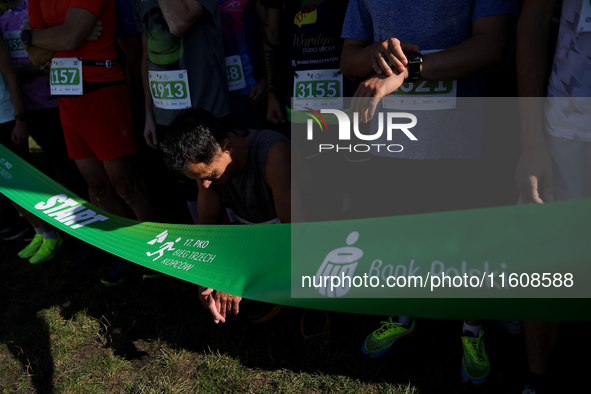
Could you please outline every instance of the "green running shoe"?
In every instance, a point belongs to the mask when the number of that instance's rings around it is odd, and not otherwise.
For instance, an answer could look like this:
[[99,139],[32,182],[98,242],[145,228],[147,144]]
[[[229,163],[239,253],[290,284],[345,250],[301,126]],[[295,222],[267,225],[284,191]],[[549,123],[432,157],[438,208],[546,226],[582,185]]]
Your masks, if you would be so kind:
[[490,374],[490,363],[485,348],[483,337],[484,331],[481,330],[478,337],[464,336],[461,337],[463,348],[462,369],[461,367],[462,379],[465,382],[471,381],[475,385],[479,386],[485,383]]
[[393,322],[390,316],[387,321],[381,321],[382,326],[367,336],[363,344],[362,349],[363,353],[369,355],[371,359],[376,359],[382,357],[388,352],[392,345],[397,339],[410,336],[415,333],[416,325],[416,319],[413,318],[411,324],[408,328],[397,322]]
[[39,249],[28,261],[32,264],[38,264],[46,262],[51,260],[55,257],[55,253],[61,249],[63,245],[63,240],[59,233],[56,233],[57,236],[56,239],[43,239],[42,244]]
[[35,255],[40,248],[43,242],[43,234],[36,234],[33,238],[33,240],[22,250],[18,253],[19,258],[28,259]]

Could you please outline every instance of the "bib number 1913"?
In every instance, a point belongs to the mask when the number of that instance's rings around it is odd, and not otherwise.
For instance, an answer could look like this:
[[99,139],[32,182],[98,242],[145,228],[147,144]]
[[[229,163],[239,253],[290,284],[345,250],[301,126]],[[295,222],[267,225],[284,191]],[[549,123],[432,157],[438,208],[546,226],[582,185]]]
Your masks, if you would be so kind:
[[154,98],[173,99],[184,99],[188,97],[187,92],[186,83],[183,81],[168,82],[164,82],[152,81],[151,85],[152,93]]

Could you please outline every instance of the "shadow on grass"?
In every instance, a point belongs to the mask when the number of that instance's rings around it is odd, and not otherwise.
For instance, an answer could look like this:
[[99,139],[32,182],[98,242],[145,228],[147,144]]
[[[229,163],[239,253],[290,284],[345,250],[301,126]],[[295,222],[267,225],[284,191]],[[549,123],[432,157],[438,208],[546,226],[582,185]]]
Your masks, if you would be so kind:
[[[367,334],[379,327],[380,317],[331,313],[331,330],[323,338],[305,341],[300,332],[301,309],[287,307],[274,319],[264,324],[250,324],[247,318],[249,301],[241,302],[241,314],[228,318],[228,323],[215,325],[199,301],[196,286],[170,277],[143,283],[141,266],[121,285],[106,289],[100,282],[99,277],[115,265],[103,253],[93,252],[94,262],[74,270],[68,265],[80,255],[85,245],[67,236],[68,249],[52,262],[42,266],[33,266],[15,257],[21,245],[6,242],[0,243],[0,251],[5,257],[0,269],[0,343],[5,345],[21,367],[20,375],[30,379],[30,385],[37,393],[53,393],[65,378],[61,363],[84,364],[99,356],[91,352],[110,350],[137,372],[160,355],[158,348],[187,352],[196,360],[204,357],[213,359],[223,355],[230,356],[244,375],[278,374],[282,371],[306,374],[315,390],[330,392],[337,391],[329,378],[344,377],[359,382],[379,385],[410,385],[422,393],[520,393],[524,386],[524,378],[527,366],[522,338],[509,335],[497,328],[497,322],[485,322],[487,350],[491,360],[492,374],[488,384],[480,389],[460,382],[461,344],[460,337],[461,321],[419,320],[416,335],[396,343],[384,360],[370,360],[361,355],[361,344]],[[589,366],[578,363],[565,364],[560,361],[591,350],[589,343],[579,344],[575,349],[563,335],[553,365],[557,376],[584,374]],[[56,343],[59,339],[59,326],[86,316],[98,327],[80,341],[77,334],[60,346],[74,348],[64,360]],[[206,391],[240,391],[242,387],[227,380],[225,389],[203,380],[205,375],[212,377],[221,370],[213,363],[195,365],[193,370],[183,371]],[[57,310],[62,318],[60,322],[47,321],[46,310]],[[561,392],[574,391],[577,382],[571,380],[561,383]],[[0,377],[0,388],[13,379],[16,372],[12,370]],[[587,323],[569,324],[569,328],[581,333],[590,327]],[[165,367],[153,374],[167,374]]]

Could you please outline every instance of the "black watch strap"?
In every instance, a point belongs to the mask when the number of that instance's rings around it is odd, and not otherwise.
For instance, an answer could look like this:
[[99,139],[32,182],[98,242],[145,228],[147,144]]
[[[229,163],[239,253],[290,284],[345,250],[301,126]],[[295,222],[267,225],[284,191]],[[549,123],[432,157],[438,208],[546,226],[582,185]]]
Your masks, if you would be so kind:
[[31,45],[32,37],[31,30],[23,30],[21,33],[20,37],[23,44],[30,45]]
[[15,119],[18,120],[25,122],[26,122],[26,114],[24,113],[19,114],[15,115]]
[[423,61],[423,57],[421,53],[415,52],[409,52],[404,54],[406,55],[408,61],[407,66],[409,72],[409,76],[405,80],[405,82],[414,82],[420,80],[420,73],[421,65]]

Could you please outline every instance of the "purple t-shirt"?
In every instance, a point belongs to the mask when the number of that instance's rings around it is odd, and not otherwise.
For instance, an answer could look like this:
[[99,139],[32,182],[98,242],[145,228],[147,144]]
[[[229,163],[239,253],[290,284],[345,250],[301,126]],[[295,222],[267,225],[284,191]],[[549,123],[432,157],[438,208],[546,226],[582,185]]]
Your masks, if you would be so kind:
[[[14,65],[31,64],[26,51],[23,48],[20,39],[21,28],[25,21],[28,21],[28,5],[26,0],[17,8],[6,11],[0,18],[0,31],[5,44],[8,50]],[[25,109],[30,110],[53,108],[58,106],[56,98],[51,96],[49,88],[49,79],[48,75],[36,75],[34,76],[21,77],[21,85],[23,93]]]

